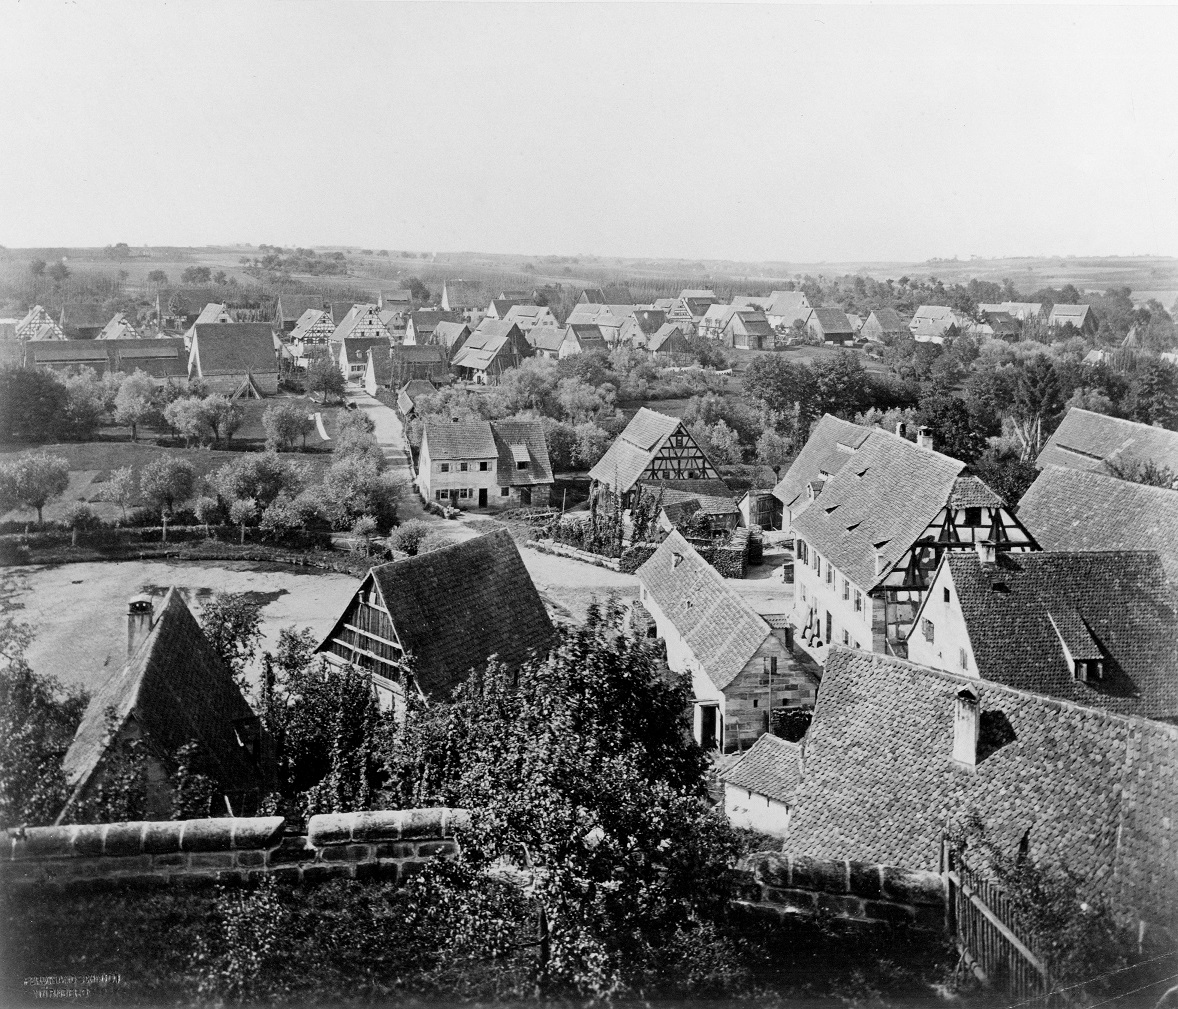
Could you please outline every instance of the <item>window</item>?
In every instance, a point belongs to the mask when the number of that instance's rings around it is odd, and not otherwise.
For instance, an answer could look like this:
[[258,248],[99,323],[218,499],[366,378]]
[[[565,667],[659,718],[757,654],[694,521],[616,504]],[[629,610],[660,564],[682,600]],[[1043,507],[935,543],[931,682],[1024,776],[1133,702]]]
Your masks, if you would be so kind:
[[450,470],[450,464],[444,462],[440,464],[440,473],[448,473]]
[[842,597],[844,601],[849,600],[851,591],[849,582],[844,577],[842,585]]
[[833,636],[832,632],[833,626],[832,621],[832,617],[829,611],[826,611],[825,618],[826,636],[826,641],[829,643]]
[[965,525],[976,527],[982,525],[982,509],[978,507],[965,508]]
[[469,488],[461,488],[459,491],[459,498],[465,499],[469,497]]
[[961,670],[968,670],[968,657],[965,648],[959,648],[959,662]]
[[850,636],[848,631],[844,630],[842,634],[842,639],[844,646],[849,646],[851,641]]
[[502,487],[500,491],[500,497],[508,497],[510,493],[510,487]]
[[468,469],[468,464],[465,462],[461,462],[459,465],[459,470],[462,472],[466,472]]
[[852,642],[852,647],[857,650],[861,649],[860,643],[856,640]]
[[516,464],[518,470],[527,470],[529,465],[528,460],[518,460]]
[[934,640],[934,625],[929,619],[922,619],[921,626],[923,636],[926,642],[932,643]]
[[753,698],[752,705],[753,709],[758,707],[758,699]]
[[488,470],[488,462],[482,460],[479,464],[480,471],[484,472]]
[[854,594],[854,608],[855,612],[862,612],[863,608],[863,596],[860,591],[856,590]]
[[950,590],[947,586],[943,590],[943,602],[947,604],[951,601],[951,595]]
[[825,582],[830,585],[834,585],[834,570],[828,562],[825,569]]
[[763,658],[763,672],[769,675],[775,675],[777,672],[777,667],[778,661],[776,656],[767,656]]

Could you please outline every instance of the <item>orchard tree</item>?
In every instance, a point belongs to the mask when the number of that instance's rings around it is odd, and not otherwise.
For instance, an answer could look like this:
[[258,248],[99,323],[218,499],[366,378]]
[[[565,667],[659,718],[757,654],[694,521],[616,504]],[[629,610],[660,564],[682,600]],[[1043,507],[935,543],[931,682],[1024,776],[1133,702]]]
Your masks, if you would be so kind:
[[146,278],[149,284],[157,288],[166,286],[168,282],[167,274],[163,270],[156,269],[149,272]]
[[245,498],[231,501],[229,512],[231,522],[240,527],[240,543],[244,546],[246,526],[257,518],[259,509],[257,501],[252,498]]
[[0,496],[14,504],[35,509],[39,526],[43,528],[43,509],[49,502],[62,496],[68,488],[70,467],[67,459],[43,452],[27,452],[10,462],[0,465]]
[[64,262],[57,260],[48,269],[48,275],[53,282],[55,289],[60,289],[61,287],[71,274]]
[[128,465],[109,471],[106,479],[99,487],[98,494],[99,500],[118,505],[122,512],[123,520],[126,521],[127,515],[126,510],[134,495],[134,483],[132,466]]
[[305,405],[295,400],[282,400],[268,406],[263,414],[262,423],[267,436],[267,448],[271,450],[290,450],[300,438],[305,449],[306,437],[314,428],[315,424]]
[[969,408],[962,399],[942,391],[935,391],[920,401],[917,418],[919,425],[929,427],[933,433],[935,450],[970,464],[983,453],[987,446],[986,438],[974,425]]
[[203,404],[206,420],[212,432],[215,441],[219,442],[223,438],[230,444],[232,437],[241,426],[244,420],[244,413],[236,403],[223,395],[210,395],[203,400]]
[[773,469],[775,479],[780,479],[780,472],[783,467],[792,460],[794,454],[792,441],[772,428],[768,426],[761,434],[756,443],[756,456],[758,464]]
[[41,369],[15,368],[0,370],[0,441],[8,443],[36,443],[56,439],[68,411],[69,394],[58,375]]
[[140,495],[150,505],[159,510],[162,522],[162,537],[165,541],[167,520],[177,506],[185,502],[192,496],[195,485],[195,470],[193,464],[186,459],[168,455],[158,459],[144,467],[140,476]]
[[249,663],[253,661],[262,638],[261,631],[261,604],[246,593],[220,593],[203,606],[199,622],[206,639],[232,673],[239,687],[245,689],[245,673]]
[[278,497],[283,494],[293,498],[302,491],[304,482],[303,467],[295,465],[272,452],[243,455],[224,465],[212,474],[210,481],[226,505],[236,500],[253,498],[261,509],[265,509]]
[[130,426],[132,435],[132,442],[137,441],[137,430],[139,425],[149,420],[157,412],[155,383],[146,373],[137,370],[122,381],[115,399],[115,419],[117,423]]
[[212,432],[207,412],[202,400],[186,397],[169,403],[164,410],[164,419],[184,440],[186,449],[194,440],[200,445]]
[[306,383],[308,391],[312,393],[322,393],[325,405],[333,398],[342,398],[346,387],[346,381],[334,359],[328,354],[311,359],[307,369]]
[[45,260],[40,258],[35,258],[29,262],[28,267],[30,273],[33,279],[33,300],[36,301],[37,297],[37,286],[40,279],[45,275],[47,264]]

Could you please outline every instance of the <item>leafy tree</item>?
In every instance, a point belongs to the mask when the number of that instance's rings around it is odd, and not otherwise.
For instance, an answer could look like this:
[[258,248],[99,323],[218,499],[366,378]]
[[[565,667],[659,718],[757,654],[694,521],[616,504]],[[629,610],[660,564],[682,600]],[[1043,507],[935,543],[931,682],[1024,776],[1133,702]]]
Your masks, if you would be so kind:
[[192,508],[196,519],[205,525],[206,537],[209,533],[209,527],[212,522],[220,520],[223,510],[222,505],[218,498],[208,495],[201,495],[194,500]]
[[158,288],[167,285],[168,281],[167,274],[162,270],[156,269],[148,273],[146,279],[148,283]]
[[231,502],[229,510],[231,523],[240,526],[240,542],[244,546],[246,526],[257,518],[259,509],[257,501],[252,498],[241,498]]
[[172,456],[163,456],[144,467],[140,475],[140,495],[146,502],[160,511],[162,522],[162,535],[165,540],[167,520],[178,505],[186,501],[192,496],[195,486],[195,468],[189,460]]
[[65,411],[61,426],[62,432],[72,438],[83,441],[91,439],[107,409],[107,389],[91,368],[85,368],[80,371],[65,377],[64,382],[67,398]]
[[1178,472],[1151,459],[1146,461],[1128,460],[1123,461],[1106,460],[1104,464],[1111,474],[1120,479],[1149,486],[1162,487],[1170,489],[1178,489]]
[[68,406],[68,392],[56,374],[40,369],[12,368],[0,370],[0,439],[7,443],[22,443],[51,441],[56,438]]
[[122,381],[115,399],[115,423],[131,426],[132,442],[136,442],[138,426],[149,421],[157,410],[155,384],[147,374],[137,370]]
[[375,425],[371,418],[359,412],[348,412],[339,422],[336,436],[332,444],[332,455],[337,458],[365,458],[371,461],[378,471],[383,471],[386,467],[386,461],[382,450],[375,436]]
[[376,522],[378,531],[385,532],[396,524],[397,502],[405,487],[368,457],[348,456],[334,461],[325,475],[322,491],[322,505],[325,516],[335,530],[349,530],[360,516],[369,514]]
[[775,479],[780,479],[780,472],[783,467],[792,460],[795,453],[792,441],[772,428],[766,428],[761,434],[756,443],[756,455],[758,464],[773,469]]
[[279,450],[291,450],[300,437],[305,449],[306,437],[314,428],[314,421],[303,404],[293,400],[284,400],[267,406],[262,419],[263,427],[267,435],[267,448],[272,451]]
[[50,265],[47,272],[55,287],[59,289],[71,274],[65,263],[59,260]]
[[431,293],[424,283],[418,277],[410,277],[407,282],[409,291],[412,299],[416,304],[429,304],[432,299]]
[[574,427],[576,443],[572,461],[578,466],[584,469],[588,469],[595,465],[604,455],[613,439],[608,432],[592,422],[587,422]]
[[200,625],[207,640],[233,675],[236,682],[244,691],[246,669],[255,656],[262,637],[260,628],[262,604],[246,593],[219,593],[203,606],[200,617]]
[[1052,360],[1044,354],[1039,354],[1020,369],[1015,382],[1012,413],[1015,424],[1015,431],[1023,448],[1023,459],[1032,460],[1038,455],[1054,422],[1062,410],[1064,398],[1058,374]]
[[266,452],[241,456],[222,466],[212,474],[210,481],[225,503],[248,498],[255,499],[260,509],[266,509],[281,493],[293,498],[302,491],[304,484],[304,474],[302,468],[284,459],[274,452]]
[[187,285],[201,285],[210,283],[212,276],[210,267],[194,267],[187,267],[181,274],[181,283]]
[[9,499],[9,508],[14,504],[36,509],[38,525],[43,527],[43,509],[46,504],[62,496],[68,488],[70,467],[67,459],[42,452],[25,452],[10,462],[0,464],[0,496]]
[[1172,429],[1178,429],[1178,367],[1156,358],[1147,362],[1138,370],[1132,383],[1131,394],[1132,419],[1143,423],[1160,425]]
[[168,424],[184,439],[185,447],[189,447],[194,440],[201,445],[213,432],[203,400],[187,397],[171,402],[164,410],[164,417]]
[[99,500],[118,505],[122,512],[123,520],[126,521],[127,516],[126,509],[134,494],[134,483],[132,467],[128,465],[109,471],[106,479],[99,487],[98,496]]
[[29,262],[28,267],[30,273],[33,279],[33,298],[36,302],[38,281],[45,275],[47,264],[45,260],[40,258],[35,258]]
[[234,434],[241,426],[244,420],[244,414],[240,406],[223,395],[209,395],[202,402],[207,424],[211,428],[214,440],[218,442],[223,438],[230,444]]
[[1027,460],[1016,454],[1003,452],[994,448],[989,448],[970,466],[974,473],[1003,499],[1008,505],[1015,505],[1038,476],[1038,471],[1033,461]]
[[228,275],[222,270],[221,270],[214,273],[212,277],[212,282],[219,286],[226,284],[228,280]]
[[308,365],[306,380],[307,390],[312,393],[321,393],[325,404],[333,398],[342,398],[346,387],[346,381],[336,362],[328,354],[311,359]]
[[974,426],[967,404],[960,398],[935,390],[920,401],[917,419],[919,425],[929,427],[932,431],[935,448],[939,451],[967,463],[974,461],[987,447],[986,439]]
[[417,554],[421,541],[434,529],[431,524],[419,519],[412,519],[395,527],[390,533],[387,543],[389,549],[401,552],[413,556]]

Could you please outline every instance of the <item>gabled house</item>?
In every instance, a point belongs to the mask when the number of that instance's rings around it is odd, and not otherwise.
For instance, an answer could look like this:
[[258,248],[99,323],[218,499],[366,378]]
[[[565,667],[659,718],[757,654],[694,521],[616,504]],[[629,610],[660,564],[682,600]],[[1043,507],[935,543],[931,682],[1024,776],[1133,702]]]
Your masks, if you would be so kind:
[[636,308],[625,320],[618,332],[617,343],[627,345],[636,349],[646,349],[650,339],[666,324],[666,312],[655,309]]
[[1018,518],[1043,549],[1050,551],[1157,551],[1172,584],[1178,589],[1178,493],[1170,489],[1143,485],[1095,472],[1048,464],[1040,473],[1019,503]]
[[1071,325],[1078,335],[1089,337],[1096,335],[1098,323],[1088,304],[1055,304],[1051,310],[1047,324],[1050,329],[1057,331],[1061,329],[1066,325]]
[[502,297],[491,300],[486,311],[484,318],[493,321],[503,321],[512,307],[522,304],[532,304],[531,299],[525,296],[518,298],[510,298]]
[[[678,300],[690,316],[691,332],[695,332],[707,311],[713,305],[718,304],[719,300],[713,291],[709,289],[684,289],[680,294]],[[671,321],[686,321],[673,318]]]
[[386,335],[373,337],[348,337],[338,341],[333,341],[333,346],[336,350],[336,364],[347,381],[363,381],[368,369],[370,351],[386,357],[390,348],[389,339]]
[[826,414],[814,425],[804,446],[773,490],[773,495],[782,505],[782,529],[787,532],[794,532],[793,521],[812,504],[825,483],[849,461],[871,432],[869,428]]
[[720,339],[730,319],[741,307],[734,304],[725,305],[717,303],[709,307],[700,321],[698,329],[699,335],[712,339]]
[[676,529],[681,529],[693,519],[705,519],[711,535],[722,536],[737,528],[741,522],[741,510],[731,496],[682,490],[660,484],[649,484],[651,492],[661,499],[662,505],[658,519],[659,528],[666,532]]
[[647,341],[645,349],[651,356],[671,362],[688,358],[692,356],[691,346],[680,325],[668,322],[663,324]]
[[465,293],[465,289],[451,290],[444,279],[440,303],[441,309],[453,318],[459,319],[473,328],[485,317],[485,311],[472,294]]
[[139,339],[140,334],[123,313],[116,313],[93,339],[102,341],[109,340]]
[[15,326],[15,337],[19,340],[66,340],[65,335],[61,328],[41,305],[35,305]]
[[906,637],[944,552],[973,549],[977,542],[989,541],[1002,551],[1036,550],[1036,542],[997,494],[978,478],[966,473],[964,463],[934,451],[925,428],[916,445],[897,435],[875,427],[831,477],[814,489],[814,501],[792,520],[795,542],[793,623],[798,630],[795,640],[821,664],[832,644],[902,654]]
[[757,350],[769,350],[775,347],[775,334],[764,313],[756,309],[740,309],[731,314],[721,333],[721,341],[728,347]]
[[325,347],[331,340],[336,329],[336,325],[329,312],[322,309],[306,309],[289,334],[290,343],[297,349],[299,358],[305,356],[304,351],[310,347]]
[[855,338],[859,338],[864,324],[864,320],[862,316],[854,313],[846,313],[846,317],[852,328]]
[[733,827],[750,830],[783,838],[788,832],[790,810],[796,802],[796,792],[801,780],[803,765],[802,746],[766,732],[737,762],[718,775],[724,790],[724,812]]
[[290,334],[308,311],[323,312],[325,301],[322,295],[309,294],[279,293],[275,303],[273,328],[281,334]]
[[350,664],[370,672],[381,707],[402,717],[408,695],[443,700],[474,670],[482,670],[494,659],[512,671],[534,658],[543,658],[557,640],[556,631],[509,532],[502,530],[436,550],[375,567],[363,579],[355,595],[317,649],[332,662]]
[[589,474],[594,487],[600,486],[622,497],[626,503],[639,483],[665,484],[682,489],[726,494],[727,490],[715,466],[696,442],[681,419],[664,415],[642,406]]
[[734,296],[731,301],[731,307],[738,309],[755,309],[760,311],[765,314],[773,303],[773,296]]
[[148,755],[148,810],[150,819],[170,819],[172,791],[167,775],[174,770],[176,753],[183,745],[197,743],[205,772],[212,777],[219,793],[208,815],[254,816],[271,779],[271,749],[258,717],[245,701],[230,672],[213,648],[175,587],[169,589],[157,613],[149,596],[136,596],[129,601],[126,659],[94,693],[62,764],[73,795],[58,821],[74,810],[83,810],[109,769],[111,749],[123,740],[142,739]]
[[676,531],[672,531],[636,573],[640,588],[639,603],[653,621],[656,634],[665,641],[669,669],[691,676],[693,699],[693,730],[696,741],[705,748],[729,752],[745,748],[768,730],[771,710],[813,704],[818,686],[817,678],[797,664],[786,644],[783,631],[775,631],[732,586]]
[[535,351],[517,325],[513,322],[484,319],[476,331],[469,336],[451,360],[451,366],[462,379],[480,384],[494,384],[505,370],[517,366],[525,359],[534,355]]
[[1028,303],[1008,301],[999,303],[980,303],[978,307],[980,312],[1004,312],[1009,314],[1019,322],[1023,323],[1029,321],[1033,323],[1043,324],[1047,323],[1049,313],[1044,303]]
[[387,344],[390,340],[390,333],[380,318],[380,310],[376,304],[354,305],[337,326],[331,338],[335,344],[348,339],[361,339],[372,340],[383,339]]
[[895,309],[885,308],[872,311],[864,322],[860,335],[871,342],[880,343],[888,343],[896,338],[909,332],[908,323]]
[[68,304],[63,307],[59,321],[63,330],[68,338],[82,340],[95,339],[107,323],[108,318],[101,304],[93,302]]
[[431,386],[448,384],[450,380],[449,367],[445,349],[437,345],[390,345],[368,347],[367,364],[363,379],[363,385],[369,394],[375,396],[380,388],[399,389],[408,382],[422,380]]
[[607,353],[609,348],[600,326],[595,323],[574,322],[567,325],[567,334],[559,356],[566,357],[584,353]]
[[515,322],[526,336],[535,328],[541,326],[555,327],[558,321],[547,306],[539,306],[532,304],[515,304],[503,316],[503,320]]
[[788,330],[796,323],[803,325],[813,309],[806,296],[802,291],[773,291],[770,296],[770,303],[765,312],[768,321],[773,328],[780,331]]
[[406,321],[405,343],[411,345],[423,345],[435,342],[434,335],[438,325],[442,323],[454,323],[453,319],[448,313],[437,310],[420,310],[411,313]]
[[806,329],[815,337],[824,343],[846,345],[854,342],[855,332],[846,314],[837,308],[817,308],[812,310],[806,320]]
[[236,398],[240,396],[259,398],[263,395],[275,395],[278,389],[278,367],[272,328],[269,323],[199,323],[193,326],[189,353],[188,368],[189,381],[200,378],[212,392]]
[[201,310],[192,324],[184,333],[186,344],[190,345],[197,325],[208,326],[206,325],[232,323],[236,321],[233,315],[225,303],[207,303]]
[[549,326],[535,328],[528,336],[529,341],[532,345],[538,357],[555,360],[560,358],[562,349],[569,335],[570,327],[553,327]]
[[1143,551],[997,553],[991,546],[979,543],[976,552],[946,552],[908,634],[908,657],[914,662],[1112,711],[1178,723],[1178,624],[1172,592],[1158,553]]
[[946,306],[922,305],[916,311],[909,325],[914,338],[921,342],[930,342],[943,343],[946,338],[966,329],[971,321],[962,314]]
[[1036,460],[1037,468],[1056,465],[1114,475],[1117,469],[1141,466],[1151,462],[1161,469],[1166,468],[1178,474],[1178,432],[1072,407],[1044,446]]
[[566,321],[566,325],[587,323],[598,326],[605,341],[611,347],[617,346],[621,339],[622,332],[627,326],[635,310],[635,306],[620,304],[580,304],[575,306]]
[[1002,340],[1006,342],[1016,342],[1020,339],[1022,327],[1018,320],[1008,312],[991,311],[982,313],[982,321],[973,323],[967,330],[973,336]]
[[576,304],[606,304],[606,298],[604,290],[600,288],[591,288],[587,289],[583,289],[576,300]]
[[1117,912],[1158,927],[1172,926],[1178,901],[1178,863],[1171,857],[1173,826],[1178,820],[1178,792],[1173,783],[1178,763],[1178,727],[1142,718],[1128,717],[990,682],[926,668],[893,657],[839,649],[829,657],[805,745],[804,767],[790,816],[784,850],[821,859],[845,859],[939,872],[944,832],[975,814],[983,823],[987,839],[1009,853],[1025,849],[1032,862],[1065,864],[1091,896],[1108,898]]
[[447,360],[451,359],[462,347],[472,331],[470,325],[464,322],[457,322],[444,320],[436,323],[431,338],[430,342],[445,348]]
[[542,424],[534,420],[466,421],[430,415],[426,417],[419,456],[417,486],[423,498],[465,508],[543,507],[548,504],[554,480]]

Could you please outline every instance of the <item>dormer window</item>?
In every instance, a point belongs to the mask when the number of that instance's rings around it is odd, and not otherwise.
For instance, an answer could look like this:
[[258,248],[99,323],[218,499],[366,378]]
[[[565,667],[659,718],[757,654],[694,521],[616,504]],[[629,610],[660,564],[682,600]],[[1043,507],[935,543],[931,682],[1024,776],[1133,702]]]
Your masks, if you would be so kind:
[[1088,682],[1103,679],[1103,661],[1099,660],[1077,660],[1074,664],[1074,675],[1077,680],[1083,682]]

